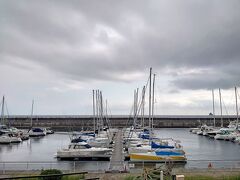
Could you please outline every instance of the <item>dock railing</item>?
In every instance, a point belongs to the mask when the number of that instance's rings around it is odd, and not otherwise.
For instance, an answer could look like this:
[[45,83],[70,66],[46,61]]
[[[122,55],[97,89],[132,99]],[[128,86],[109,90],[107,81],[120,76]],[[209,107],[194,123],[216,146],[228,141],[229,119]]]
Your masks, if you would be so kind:
[[[0,174],[5,174],[9,172],[36,172],[40,171],[44,169],[57,169],[61,170],[65,172],[73,172],[86,171],[90,173],[102,173],[112,171],[109,167],[110,161],[37,161],[33,162],[33,161],[29,162],[27,161],[17,162],[10,161],[12,162],[8,162],[0,162]],[[140,162],[136,163],[128,161],[119,161],[113,162],[117,164],[122,164],[122,167],[119,168],[119,172],[126,172],[141,173],[143,169],[148,168],[155,168],[166,165],[172,164],[172,167],[177,171],[185,170],[183,171],[194,170],[213,170],[222,169],[232,171],[240,171],[240,160],[188,160],[187,163],[174,163],[170,161],[167,161],[163,163],[152,163]]]

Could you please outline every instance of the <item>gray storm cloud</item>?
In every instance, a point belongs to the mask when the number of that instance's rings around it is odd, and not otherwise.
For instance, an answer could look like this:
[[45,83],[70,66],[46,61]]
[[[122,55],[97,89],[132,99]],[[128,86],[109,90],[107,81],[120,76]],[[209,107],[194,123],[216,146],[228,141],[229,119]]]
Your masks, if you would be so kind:
[[[0,64],[19,64],[19,59],[36,64],[78,81],[100,80],[113,81],[133,81],[136,76],[132,74],[141,74],[143,70],[151,66],[158,72],[167,72],[166,68],[171,71],[168,75],[174,79],[169,83],[181,89],[208,89],[218,87],[229,88],[239,83],[240,72],[236,67],[240,67],[240,2],[236,0],[224,1],[215,0],[211,1],[203,0],[169,1],[112,1],[108,0],[100,1],[25,1],[0,1]],[[178,73],[182,68],[187,71],[205,69],[197,73]],[[177,76],[172,72],[177,72]]]

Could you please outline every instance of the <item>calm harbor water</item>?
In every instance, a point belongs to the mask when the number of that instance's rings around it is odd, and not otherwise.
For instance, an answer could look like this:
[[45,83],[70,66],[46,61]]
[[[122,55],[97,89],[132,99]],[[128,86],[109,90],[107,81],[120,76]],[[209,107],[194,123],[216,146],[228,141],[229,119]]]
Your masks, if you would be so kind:
[[[51,168],[68,169],[77,168],[83,170],[91,171],[98,170],[107,170],[110,162],[83,162],[79,161],[75,162],[71,161],[58,161],[54,156],[58,149],[62,148],[67,147],[70,141],[69,135],[67,133],[63,134],[55,133],[57,134],[50,135],[40,138],[31,138],[27,141],[18,144],[4,145],[0,145],[0,169],[7,169],[11,170],[22,169],[32,169]],[[225,141],[220,141],[197,135],[189,133],[189,129],[158,129],[160,130],[155,130],[155,134],[159,137],[163,138],[167,138],[172,137],[172,138],[180,140],[185,150],[188,161],[184,166],[186,168],[207,168],[209,162],[211,162],[215,168],[226,167],[231,168],[236,167],[240,167],[240,146],[231,142]]]

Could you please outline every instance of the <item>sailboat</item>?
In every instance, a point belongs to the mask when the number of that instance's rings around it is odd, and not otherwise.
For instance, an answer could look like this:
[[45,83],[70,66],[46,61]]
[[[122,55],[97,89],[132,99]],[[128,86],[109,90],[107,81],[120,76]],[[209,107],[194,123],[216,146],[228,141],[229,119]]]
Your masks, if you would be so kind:
[[[73,137],[71,140],[72,143],[85,142],[94,147],[110,147],[113,142],[112,143],[112,138],[111,134],[110,129],[109,127],[105,128],[103,127],[104,125],[103,121],[104,119],[105,118],[106,121],[107,117],[107,101],[106,104],[106,111],[105,116],[104,118],[103,111],[103,105],[102,96],[102,92],[98,90],[93,90],[93,132],[88,133],[84,132],[80,133],[78,137]],[[106,122],[107,125],[110,122]]]
[[0,144],[18,143],[22,142],[21,138],[18,135],[18,134],[12,131],[13,129],[12,127],[12,129],[7,127],[7,125],[5,125],[5,118],[4,114],[5,106],[5,98],[3,95],[2,104],[1,120],[0,129]]
[[32,137],[38,137],[45,136],[47,134],[45,129],[43,128],[37,127],[33,127],[33,121],[32,123],[33,119],[33,112],[34,104],[34,100],[32,100],[32,107],[31,111],[30,124],[31,129],[28,131],[29,136]]
[[149,85],[149,132],[148,142],[149,140],[149,145],[147,145],[140,147],[134,151],[134,149],[130,149],[131,152],[129,153],[130,161],[135,162],[143,162],[141,161],[148,162],[164,162],[168,160],[185,162],[186,160],[185,152],[179,147],[175,147],[167,145],[157,144],[155,141],[153,137],[153,123],[154,105],[155,75],[155,73],[153,77],[153,85],[152,82],[152,68],[150,68]]
[[237,91],[237,87],[235,87],[235,98],[236,102],[235,100],[236,110],[236,121],[230,122],[230,125],[229,123],[228,128],[221,128],[219,133],[215,135],[217,136],[213,137],[218,140],[225,140],[230,141],[234,140],[238,135],[239,137],[239,114],[238,110]]
[[[112,154],[112,149],[105,147],[108,147],[110,143],[109,138],[110,134],[107,128],[105,132],[103,129],[103,110],[102,97],[102,93],[98,90],[95,92],[93,89],[93,111],[94,129],[94,133],[81,133],[79,137],[77,138],[72,139],[70,144],[69,144],[68,148],[61,149],[57,151],[57,157],[61,159],[86,159],[84,158],[91,159],[110,159],[110,158]],[[95,119],[97,119],[97,128],[98,130],[96,134],[96,128]],[[97,111],[97,115],[95,118],[95,108]],[[95,105],[95,101],[96,99],[96,103]]]

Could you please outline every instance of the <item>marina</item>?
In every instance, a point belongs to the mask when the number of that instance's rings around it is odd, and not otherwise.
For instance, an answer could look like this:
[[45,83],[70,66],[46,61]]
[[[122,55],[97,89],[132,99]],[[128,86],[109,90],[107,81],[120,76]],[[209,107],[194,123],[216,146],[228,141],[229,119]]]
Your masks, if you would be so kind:
[[[75,164],[75,168],[79,170],[86,170],[92,172],[109,171],[109,167],[113,168],[122,166],[121,162],[127,165],[132,163],[128,161],[117,161],[120,159],[116,159],[116,165],[113,160],[107,161],[59,161],[55,156],[57,150],[67,146],[70,139],[68,133],[56,133],[45,137],[31,138],[18,144],[0,145],[0,167],[2,171],[4,167],[6,170],[35,170],[43,168],[48,168],[73,169]],[[171,136],[181,141],[186,153],[187,163],[180,166],[188,169],[197,168],[207,168],[210,162],[214,168],[240,168],[240,157],[235,155],[240,153],[240,146],[230,141],[220,141],[204,137],[204,136],[193,135],[189,133],[189,129],[159,129],[154,131],[158,137],[167,137]]]
[[[230,121],[228,126],[224,128],[223,117],[221,108],[221,127],[216,127],[214,92],[213,93],[213,114],[209,116],[209,121],[214,123],[212,127],[205,123],[198,128],[157,128],[155,124],[154,114],[155,106],[155,75],[150,67],[149,77],[141,92],[138,88],[134,90],[134,99],[131,112],[127,121],[125,127],[112,127],[112,122],[109,118],[109,109],[107,100],[104,100],[103,94],[101,90],[92,90],[92,120],[92,124],[88,125],[88,129],[77,131],[59,131],[55,133],[50,127],[43,127],[34,125],[34,99],[32,102],[31,114],[29,119],[30,123],[28,129],[18,129],[9,125],[11,121],[5,115],[5,98],[3,95],[2,104],[0,139],[0,159],[2,163],[2,171],[11,170],[36,170],[48,168],[53,168],[62,170],[96,172],[133,172],[148,166],[153,167],[164,165],[171,164],[179,168],[185,168],[185,169],[213,167],[220,168],[240,168],[240,158],[235,155],[240,153],[238,112],[237,93],[237,89],[235,86],[236,106],[236,121]],[[146,116],[146,103],[148,110]]]
[[184,1],[151,0],[115,1],[103,0],[99,1],[53,0],[38,1],[0,0],[0,84],[0,179],[44,179],[73,180],[77,179],[126,180],[201,180],[240,179],[240,80],[240,50],[240,24],[240,4],[237,0],[229,1],[188,0]]

